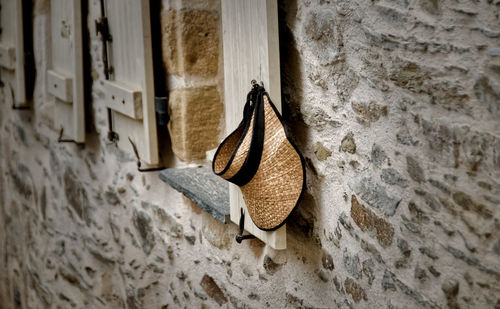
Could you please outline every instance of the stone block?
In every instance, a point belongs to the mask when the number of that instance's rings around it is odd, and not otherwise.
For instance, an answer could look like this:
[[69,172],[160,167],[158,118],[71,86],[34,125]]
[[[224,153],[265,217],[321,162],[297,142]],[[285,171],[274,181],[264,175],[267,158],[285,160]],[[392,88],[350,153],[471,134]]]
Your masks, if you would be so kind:
[[379,4],[375,6],[376,10],[385,22],[393,26],[394,28],[399,29],[404,28],[407,22],[407,17],[405,13],[405,12],[392,8],[392,7]]
[[415,160],[412,156],[408,156],[406,157],[407,165],[407,169],[408,173],[413,180],[420,183],[425,182],[425,178],[424,171],[420,166],[420,165],[416,159]]
[[[171,237],[178,238],[182,238],[184,234],[184,229],[182,225],[178,222],[176,218],[165,211],[162,207],[155,205],[151,205],[154,210],[155,216],[159,221],[162,227],[163,228],[167,228]],[[152,222],[146,219],[144,222],[148,224]]]
[[333,258],[328,252],[324,251],[323,250],[322,260],[322,264],[323,268],[333,271],[335,268],[333,260]]
[[349,274],[355,277],[355,279],[360,279],[362,276],[361,269],[361,265],[360,263],[358,254],[352,254],[346,249],[348,248],[344,248],[343,255],[343,263],[345,268]]
[[320,107],[316,106],[312,104],[307,104],[306,102],[300,106],[301,116],[305,124],[315,129],[320,132],[328,128],[338,128],[342,126],[342,123],[332,118],[325,110]]
[[403,7],[408,7],[408,6],[410,2],[410,0],[390,0],[388,1],[394,3]]
[[486,106],[488,110],[496,121],[500,121],[500,91],[498,87],[493,84],[493,82],[483,75],[482,77],[478,79],[475,83],[474,88],[474,92],[477,99]]
[[323,144],[319,142],[317,142],[314,146],[314,152],[316,156],[319,161],[324,161],[329,157],[333,154],[332,153],[330,150],[323,146]]
[[133,216],[133,223],[137,230],[139,234],[142,245],[143,250],[147,256],[149,255],[155,245],[155,236],[153,230],[153,226],[151,217],[146,213],[142,211],[135,210]]
[[374,101],[364,102],[359,102],[353,101],[351,104],[352,109],[357,115],[357,121],[362,124],[369,126],[372,122],[376,122],[378,120],[383,116],[387,116],[388,112],[388,108],[386,105],[382,105]]
[[438,105],[448,110],[464,112],[463,111],[469,101],[469,95],[463,92],[464,86],[458,81],[450,81],[442,78],[438,68],[424,65],[398,57],[393,59],[388,78],[397,86],[415,93],[427,94],[430,98],[430,103]]
[[354,136],[352,132],[350,132],[342,139],[341,143],[341,147],[342,151],[347,152],[353,154],[356,152],[356,144],[354,138]]
[[431,77],[431,69],[410,61],[401,58],[397,58],[393,60],[392,65],[390,72],[389,79],[393,81],[395,85],[400,87],[414,92],[418,92],[431,93],[431,87],[430,83]]
[[441,207],[441,204],[435,199],[433,195],[423,190],[419,189],[415,189],[415,193],[423,198],[425,202],[431,209],[435,211],[439,211]]
[[408,180],[403,177],[398,171],[393,168],[386,168],[381,171],[381,175],[380,176],[382,180],[383,181],[388,184],[392,185],[396,185],[404,188],[408,187],[409,182],[408,181]]
[[385,152],[380,145],[374,144],[373,144],[370,156],[370,158],[373,164],[378,167],[382,167],[380,166],[386,161],[387,157],[387,156]]
[[367,296],[363,288],[356,282],[352,279],[350,278],[346,278],[344,285],[346,293],[351,295],[355,303],[359,303],[362,300],[368,301]]
[[85,221],[88,226],[90,226],[91,219],[90,216],[91,214],[87,191],[83,183],[81,183],[77,176],[72,169],[68,167],[64,173],[64,191],[69,205],[75,212],[79,218]]
[[457,296],[459,292],[459,283],[458,281],[454,279],[448,278],[442,284],[441,288],[445,295],[447,300],[447,304],[449,308],[453,308],[456,309],[460,308],[457,301]]
[[342,40],[342,36],[339,28],[334,21],[336,20],[335,16],[331,10],[312,10],[305,18],[303,29],[304,38],[310,47],[311,51],[318,60],[319,64],[323,66],[329,66],[343,60],[344,56],[342,49],[343,45]]
[[349,186],[357,195],[371,206],[383,212],[387,216],[393,216],[402,198],[396,197],[392,197],[387,194],[385,187],[376,182],[374,178],[368,177],[364,177],[361,175],[352,179],[348,183]]
[[206,10],[178,10],[170,9],[163,11],[161,15],[163,54],[163,60],[169,74],[181,76],[185,74],[203,77],[216,77],[218,70],[220,27],[220,19],[214,12]]
[[273,275],[280,269],[282,265],[279,264],[274,261],[267,255],[264,258],[263,263],[263,267],[268,275]]
[[12,165],[9,172],[11,177],[13,188],[19,195],[23,197],[27,200],[30,200],[33,196],[33,189],[34,189],[32,181],[32,175],[28,167],[21,163],[17,163],[17,169],[13,169]]
[[201,286],[210,298],[212,298],[215,302],[221,306],[226,303],[227,303],[227,299],[223,292],[211,276],[205,274],[202,279],[200,283]]
[[453,193],[453,199],[456,204],[460,206],[465,210],[474,212],[480,215],[486,219],[489,219],[493,217],[491,210],[487,209],[486,206],[480,203],[475,201],[467,194],[463,192],[459,191]]
[[203,87],[174,89],[170,94],[169,103],[169,111],[170,119],[168,127],[172,144],[172,149],[175,155],[184,161],[199,161],[205,159],[206,155],[206,151],[216,148],[219,142],[219,137],[221,129],[221,123],[223,116],[223,105],[220,98],[218,90],[215,86],[205,86]]
[[378,218],[375,214],[358,202],[357,198],[353,195],[351,198],[351,216],[356,224],[360,227],[362,231],[369,231],[376,230],[376,236],[380,244],[384,246],[388,246],[392,244],[393,237],[394,231],[393,227],[385,220],[381,218]]
[[212,216],[206,213],[202,213],[202,226],[201,231],[205,240],[206,239],[211,245],[221,250],[230,248],[233,240],[234,242],[234,234],[230,233],[229,226],[222,223],[212,218]]
[[437,0],[420,0],[419,3],[420,7],[427,12],[431,14],[436,15],[440,13],[440,8],[439,1]]

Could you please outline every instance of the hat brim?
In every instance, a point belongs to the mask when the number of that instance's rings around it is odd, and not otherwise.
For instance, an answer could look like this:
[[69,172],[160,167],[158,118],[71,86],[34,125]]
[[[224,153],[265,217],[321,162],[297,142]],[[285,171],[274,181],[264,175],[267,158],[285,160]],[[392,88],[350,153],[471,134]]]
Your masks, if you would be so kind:
[[267,94],[263,93],[257,102],[251,105],[252,109],[245,110],[245,117],[241,124],[222,142],[214,157],[213,164],[214,173],[238,185],[241,191],[251,219],[258,228],[265,231],[275,230],[282,226],[300,202],[306,185],[305,162],[297,147],[287,136],[283,119]]
[[299,204],[306,186],[306,175],[304,159],[293,142],[288,138],[283,120],[273,103],[269,100],[268,96],[264,94],[264,140],[261,159],[259,167],[253,178],[246,184],[240,187],[248,212],[254,223],[259,229],[267,231],[275,230],[283,225]]

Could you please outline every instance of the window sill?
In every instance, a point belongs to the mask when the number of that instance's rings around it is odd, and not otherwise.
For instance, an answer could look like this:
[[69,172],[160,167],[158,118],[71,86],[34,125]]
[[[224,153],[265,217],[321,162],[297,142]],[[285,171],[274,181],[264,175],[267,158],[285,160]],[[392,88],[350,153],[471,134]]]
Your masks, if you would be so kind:
[[160,179],[190,199],[195,203],[203,210],[210,214],[215,219],[223,223],[230,223],[229,185],[224,180],[214,174],[209,166],[200,166],[192,168],[171,168],[163,170],[158,173]]

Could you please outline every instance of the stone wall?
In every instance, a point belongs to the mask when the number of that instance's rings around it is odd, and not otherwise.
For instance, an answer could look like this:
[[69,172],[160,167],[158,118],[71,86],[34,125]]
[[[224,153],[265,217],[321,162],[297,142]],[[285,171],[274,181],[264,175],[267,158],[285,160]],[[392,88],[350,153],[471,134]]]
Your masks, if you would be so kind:
[[[57,143],[57,129],[53,127],[53,99],[45,92],[45,70],[49,62],[49,0],[35,1],[35,55],[38,73],[32,111],[13,111],[3,95],[0,104],[0,299],[1,308],[162,308],[192,307],[279,308],[499,308],[500,304],[500,4],[499,0],[464,1],[411,0],[355,1],[279,1],[284,115],[293,136],[307,160],[308,190],[301,205],[287,225],[288,250],[275,252],[256,239],[238,245],[234,240],[236,225],[223,225],[160,180],[156,173],[138,174],[134,159],[106,142],[107,123],[99,78],[103,73],[100,44],[92,25],[99,12],[99,0],[89,0],[90,47],[93,79],[89,133],[84,147]],[[205,152],[216,145],[224,133],[220,9],[219,1],[162,1],[162,40],[172,118],[169,128],[173,152],[181,159],[170,163],[179,166],[206,160]],[[205,121],[202,98],[211,98],[210,121]],[[209,132],[183,124],[202,123]]]

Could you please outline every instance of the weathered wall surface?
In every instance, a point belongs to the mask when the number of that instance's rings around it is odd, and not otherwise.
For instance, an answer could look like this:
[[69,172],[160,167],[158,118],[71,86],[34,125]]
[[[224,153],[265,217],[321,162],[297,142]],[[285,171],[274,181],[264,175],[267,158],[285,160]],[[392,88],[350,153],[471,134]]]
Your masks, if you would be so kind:
[[[4,96],[0,101],[0,299],[1,308],[175,308],[179,307],[294,308],[500,308],[500,2],[495,0],[469,1],[401,0],[365,1],[280,1],[280,19],[284,113],[297,144],[307,158],[308,192],[288,226],[288,250],[275,252],[256,240],[235,244],[236,225],[222,225],[159,180],[155,173],[137,174],[135,160],[106,143],[107,122],[98,77],[103,75],[100,43],[93,28],[93,21],[99,14],[99,1],[89,0],[89,17],[93,79],[90,130],[85,147],[57,143],[57,128],[53,128],[53,98],[46,94],[45,75],[50,47],[48,1],[35,1],[35,55],[38,72],[33,111],[13,111]],[[169,128],[174,151],[183,161],[204,161],[204,153],[223,131],[221,100],[223,99],[219,1],[163,1],[162,30],[165,65],[169,73],[172,120]],[[212,134],[181,124],[198,123],[203,119],[199,98],[211,98],[210,121],[202,123]],[[203,46],[211,55],[201,53],[192,46]]]

